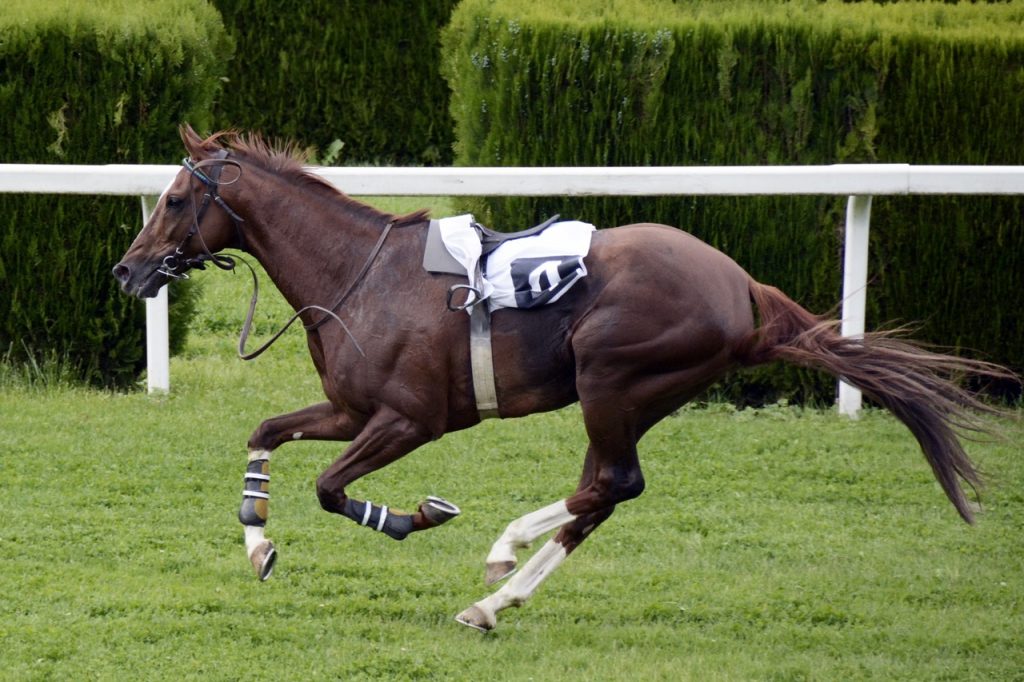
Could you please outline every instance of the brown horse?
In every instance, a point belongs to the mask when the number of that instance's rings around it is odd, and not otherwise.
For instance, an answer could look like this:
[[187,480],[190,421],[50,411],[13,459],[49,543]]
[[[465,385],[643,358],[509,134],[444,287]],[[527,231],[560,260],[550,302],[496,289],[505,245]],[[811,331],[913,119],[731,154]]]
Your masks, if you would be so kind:
[[[532,310],[502,309],[492,313],[493,370],[500,418],[512,418],[580,402],[589,442],[576,494],[512,521],[487,556],[488,585],[514,573],[517,552],[550,531],[559,530],[506,585],[458,615],[459,622],[487,631],[495,626],[497,611],[520,603],[624,501],[637,497],[645,489],[636,443],[653,426],[734,367],[781,360],[818,368],[844,379],[893,412],[913,432],[944,491],[961,516],[970,523],[973,511],[959,484],[979,485],[979,476],[958,441],[955,428],[981,429],[971,415],[987,406],[944,377],[964,372],[1008,376],[996,366],[929,352],[877,333],[857,339],[838,336],[835,323],[813,316],[776,289],[756,282],[729,257],[678,229],[652,224],[636,224],[594,232],[586,263],[590,273],[556,303]],[[328,401],[262,422],[248,441],[249,463],[241,512],[249,556],[260,579],[268,577],[277,553],[262,533],[267,517],[270,453],[283,443],[304,438],[352,442],[316,481],[322,507],[397,538],[438,525],[459,512],[455,506],[431,497],[411,515],[347,497],[345,486],[449,432],[480,423],[471,370],[468,314],[449,311],[445,294],[465,277],[428,273],[421,267],[428,222],[424,211],[402,216],[385,214],[349,198],[304,169],[291,148],[273,149],[260,139],[225,132],[203,140],[189,126],[181,129],[189,157],[114,273],[127,294],[151,297],[170,279],[208,262],[229,269],[233,262],[217,253],[230,247],[254,255],[306,325],[308,346]]]

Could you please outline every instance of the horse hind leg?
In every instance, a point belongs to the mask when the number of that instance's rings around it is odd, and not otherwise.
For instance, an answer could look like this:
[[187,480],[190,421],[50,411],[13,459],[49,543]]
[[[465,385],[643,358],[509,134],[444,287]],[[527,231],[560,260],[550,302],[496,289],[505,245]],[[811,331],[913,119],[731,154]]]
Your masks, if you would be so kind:
[[[568,512],[567,500],[561,500],[546,507],[523,516],[509,524],[497,541],[493,544],[486,560],[485,584],[491,585],[511,576],[517,569],[516,550],[528,547],[534,541],[548,532],[575,520],[575,516]],[[575,493],[580,492],[592,484],[594,474],[594,447],[588,447],[580,480]]]
[[581,516],[565,524],[556,536],[544,544],[509,581],[505,586],[484,599],[477,602],[455,617],[458,622],[484,632],[491,630],[496,626],[498,612],[511,606],[520,606],[528,600],[540,585],[583,541],[599,525],[613,513],[614,505],[605,509]]
[[[566,557],[568,553],[560,544],[552,540],[545,544],[507,584],[495,593],[466,609],[455,618],[458,622],[482,631],[493,629],[496,624],[496,613],[509,606],[519,606],[527,600],[542,582]],[[510,577],[517,569],[516,549],[527,548],[539,537],[576,519],[568,510],[567,500],[562,500],[523,516],[509,524],[493,546],[487,558],[485,582],[490,585]]]
[[510,606],[521,606],[539,586],[564,560],[568,553],[560,543],[552,539],[536,552],[521,570],[508,581],[501,589],[482,600],[477,602],[455,617],[459,623],[486,632],[496,627],[496,613]]
[[[516,564],[514,550],[528,545],[544,534],[561,526],[561,531],[538,550],[522,568],[499,590],[469,607],[456,617],[457,622],[484,631],[495,628],[497,612],[512,606],[522,606],[541,584],[590,533],[613,513],[616,504],[639,495],[643,489],[643,479],[636,454],[635,441],[629,438],[619,442],[620,457],[604,458],[594,446],[592,434],[592,444],[589,448],[580,485],[574,495],[523,517],[511,523],[493,547],[488,557],[487,579],[489,584],[512,574]],[[608,442],[602,441],[605,448]]]
[[516,570],[517,565],[516,550],[529,547],[537,538],[577,518],[568,511],[567,500],[561,500],[557,502],[523,516],[509,524],[498,540],[494,543],[486,560],[486,572],[485,581],[487,585],[494,584],[512,575]]

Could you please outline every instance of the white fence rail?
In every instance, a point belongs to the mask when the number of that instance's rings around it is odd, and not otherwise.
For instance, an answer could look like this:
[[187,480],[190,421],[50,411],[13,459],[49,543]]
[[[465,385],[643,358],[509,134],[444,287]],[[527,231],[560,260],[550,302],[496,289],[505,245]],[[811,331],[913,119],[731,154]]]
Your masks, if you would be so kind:
[[[352,196],[501,196],[618,195],[627,196],[682,195],[803,195],[1024,194],[1024,166],[916,166],[905,164],[841,164],[824,166],[654,167],[555,167],[521,168],[484,167],[418,168],[368,167],[319,168],[317,172]],[[161,165],[66,165],[0,164],[0,192],[128,195],[159,195],[181,166]]]
[[[351,196],[507,196],[804,195],[848,196],[843,273],[842,333],[851,337],[864,332],[871,197],[877,195],[979,194],[983,195],[1024,194],[1024,166],[916,166],[905,164],[860,164],[854,165],[753,167],[664,167],[420,168],[356,167],[316,169],[318,173]],[[0,193],[96,194],[142,196],[143,221],[148,218],[153,196],[161,193],[181,167],[157,165],[58,165],[0,164]],[[166,287],[157,298],[147,300],[147,345],[148,385],[151,392],[169,390]],[[858,390],[840,381],[838,405],[840,413],[856,416],[862,398]]]

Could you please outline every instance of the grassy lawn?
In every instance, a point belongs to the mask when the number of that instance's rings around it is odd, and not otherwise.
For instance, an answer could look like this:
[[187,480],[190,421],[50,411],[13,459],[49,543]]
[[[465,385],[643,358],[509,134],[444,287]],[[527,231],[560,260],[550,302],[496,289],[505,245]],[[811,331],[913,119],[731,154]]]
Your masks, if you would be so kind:
[[[289,445],[274,455],[270,535],[282,554],[273,578],[258,584],[246,560],[237,510],[245,465],[245,440],[262,419],[320,400],[319,386],[298,330],[253,364],[232,356],[248,293],[248,274],[199,273],[205,291],[188,352],[172,361],[170,396],[115,394],[62,387],[39,388],[8,381],[0,391],[0,558],[0,679],[745,680],[1024,680],[1024,429],[1019,422],[1005,424],[1006,442],[969,444],[969,450],[990,476],[977,527],[964,526],[943,496],[908,431],[886,414],[870,411],[856,423],[826,411],[781,407],[737,412],[721,405],[685,410],[663,422],[640,444],[648,492],[622,507],[521,609],[502,612],[497,630],[485,636],[456,624],[452,616],[488,592],[481,579],[487,549],[511,519],[571,493],[579,473],[585,441],[577,407],[507,423],[495,421],[447,437],[352,486],[354,496],[409,509],[429,493],[444,496],[463,507],[462,518],[399,543],[319,510],[313,482],[342,446],[309,442]],[[285,306],[266,291],[259,334],[285,318]],[[407,210],[423,203],[410,199],[393,210]]]

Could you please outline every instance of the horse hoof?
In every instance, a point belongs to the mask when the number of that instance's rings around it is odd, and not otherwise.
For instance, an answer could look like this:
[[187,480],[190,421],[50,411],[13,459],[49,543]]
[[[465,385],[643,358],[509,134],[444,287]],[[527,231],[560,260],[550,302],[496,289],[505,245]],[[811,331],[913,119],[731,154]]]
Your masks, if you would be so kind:
[[257,576],[260,581],[265,581],[270,577],[277,559],[277,552],[272,542],[268,540],[264,540],[252,552],[250,559]]
[[488,563],[486,571],[485,580],[485,585],[492,585],[512,575],[516,570],[516,562],[512,561],[502,561],[500,562]]
[[455,620],[459,623],[483,632],[488,632],[494,629],[496,625],[496,619],[494,614],[489,614],[474,604],[455,617]]
[[461,514],[459,507],[441,498],[433,496],[428,496],[426,500],[420,505],[420,512],[427,521],[431,528],[442,524]]

